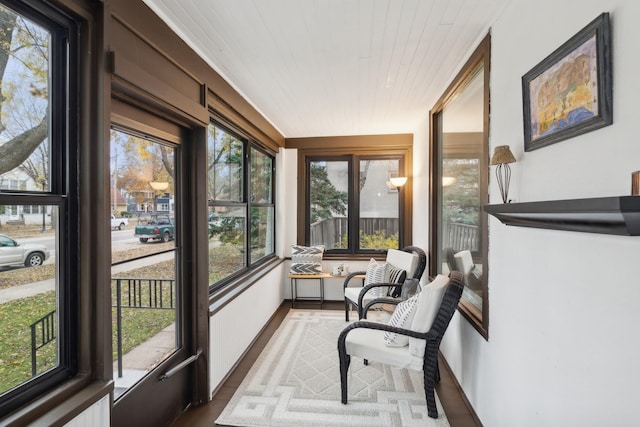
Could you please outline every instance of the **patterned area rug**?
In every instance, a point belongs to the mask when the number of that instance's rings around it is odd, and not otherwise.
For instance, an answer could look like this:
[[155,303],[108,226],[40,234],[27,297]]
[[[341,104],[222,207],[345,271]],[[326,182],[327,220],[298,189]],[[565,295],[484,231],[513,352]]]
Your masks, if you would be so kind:
[[346,325],[343,312],[330,310],[291,310],[269,342],[216,422],[219,425],[248,427],[257,426],[286,427],[367,426],[397,426],[448,427],[449,423],[438,400],[439,419],[428,418],[421,372],[393,368],[372,361],[367,367],[360,358],[352,358],[348,381],[348,405],[340,403],[340,388],[337,337]]

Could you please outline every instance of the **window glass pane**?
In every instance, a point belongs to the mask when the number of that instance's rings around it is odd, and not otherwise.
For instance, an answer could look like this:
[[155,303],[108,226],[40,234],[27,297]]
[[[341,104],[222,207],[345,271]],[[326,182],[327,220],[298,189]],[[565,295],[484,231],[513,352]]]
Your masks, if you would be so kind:
[[244,173],[243,169],[244,159],[244,144],[232,135],[214,125],[209,125],[208,132],[208,184],[209,200],[242,202],[244,198],[243,189],[243,181]]
[[359,183],[360,214],[359,223],[359,245],[361,249],[381,249],[398,248],[399,228],[399,197],[398,190],[390,181],[390,177],[398,176],[399,166],[399,159],[387,159],[385,160],[360,160],[359,165],[359,172],[360,176]]
[[254,207],[251,211],[251,262],[255,262],[261,258],[274,252],[274,207]]
[[25,212],[22,206],[13,206],[18,214],[18,219],[12,219],[12,209],[2,205],[0,209],[0,220],[3,224],[0,236],[0,344],[0,395],[5,392],[59,365],[60,347],[57,339],[59,335],[58,298],[58,260],[56,254],[57,242],[61,232],[58,221],[59,214],[56,206],[42,206],[47,210],[41,214]]
[[442,245],[439,265],[444,269],[455,269],[464,273],[466,286],[462,298],[478,311],[478,316],[481,316],[483,300],[482,281],[482,245],[481,238],[482,192],[486,192],[486,188],[481,188],[482,158],[486,157],[484,145],[484,75],[482,67],[452,102],[445,106],[442,112],[440,157],[441,163],[441,174],[440,179],[442,183],[439,232]]
[[272,193],[273,183],[272,168],[273,162],[272,158],[254,149],[251,149],[251,168],[250,172],[251,180],[251,201],[257,203],[273,203],[273,197]]
[[[1,403],[12,407],[10,390],[34,378],[61,366],[61,346],[58,340],[60,324],[66,301],[60,301],[60,282],[66,283],[59,276],[61,262],[56,255],[60,239],[65,233],[58,220],[66,215],[55,204],[45,205],[31,197],[27,204],[22,204],[19,196],[10,192],[50,192],[51,166],[50,112],[53,107],[50,84],[59,75],[50,69],[51,32],[5,6],[0,4],[0,106],[1,110],[0,143],[5,154],[0,159],[0,186],[5,204],[0,206],[0,306],[0,387]],[[61,201],[62,195],[53,195]],[[60,115],[63,123],[66,116]]]
[[211,206],[208,213],[209,225],[209,283],[212,284],[224,278],[237,271],[246,267],[245,256],[246,251],[245,244],[245,207]]
[[4,71],[0,77],[2,96],[2,123],[4,127],[0,133],[0,143],[9,155],[0,159],[0,189],[40,192],[49,191],[50,177],[49,103],[50,85],[49,59],[51,42],[49,32],[43,28],[0,4],[0,18],[2,30],[0,34],[0,70]]
[[119,398],[126,390],[135,384],[160,362],[174,352],[178,345],[175,323],[176,317],[178,284],[175,277],[176,263],[175,240],[176,234],[175,211],[174,149],[156,142],[111,129],[111,222],[112,262],[111,277],[115,398]]
[[311,161],[309,165],[309,173],[310,179],[309,186],[310,208],[310,245],[324,245],[326,249],[333,249],[348,248],[348,222],[347,218],[349,175],[349,166],[348,161]]

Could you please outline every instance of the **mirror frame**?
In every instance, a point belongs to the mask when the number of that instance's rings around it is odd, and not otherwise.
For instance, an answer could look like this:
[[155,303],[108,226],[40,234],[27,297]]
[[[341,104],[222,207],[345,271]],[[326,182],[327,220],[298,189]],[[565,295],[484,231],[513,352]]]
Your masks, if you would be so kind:
[[[489,93],[491,46],[491,35],[487,34],[435,105],[430,112],[430,193],[429,238],[430,252],[429,271],[430,277],[439,274],[438,257],[434,255],[443,252],[442,244],[439,240],[438,226],[440,217],[438,201],[442,193],[442,186],[439,179],[441,172],[442,166],[438,160],[438,152],[440,144],[438,133],[441,114],[446,106],[464,89],[469,81],[473,78],[480,67],[484,66],[484,82],[483,143],[484,155],[481,159],[481,168],[485,167],[486,171],[480,175],[481,181],[480,185],[481,207],[489,202],[488,184],[489,178],[489,136],[490,98]],[[481,236],[481,248],[483,273],[482,278],[482,310],[480,311],[462,296],[458,307],[462,314],[484,338],[488,340],[489,316],[488,283],[488,216],[481,208],[480,212]]]

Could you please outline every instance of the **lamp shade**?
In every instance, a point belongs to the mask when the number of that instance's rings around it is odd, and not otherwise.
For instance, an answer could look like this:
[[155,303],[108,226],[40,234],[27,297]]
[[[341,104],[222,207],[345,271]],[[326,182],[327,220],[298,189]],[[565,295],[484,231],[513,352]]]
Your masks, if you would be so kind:
[[391,177],[390,180],[392,184],[396,187],[400,187],[404,185],[406,183],[407,179],[407,177]]
[[516,160],[511,151],[509,145],[502,145],[500,146],[496,146],[490,162],[491,165],[498,165],[502,164],[515,163]]

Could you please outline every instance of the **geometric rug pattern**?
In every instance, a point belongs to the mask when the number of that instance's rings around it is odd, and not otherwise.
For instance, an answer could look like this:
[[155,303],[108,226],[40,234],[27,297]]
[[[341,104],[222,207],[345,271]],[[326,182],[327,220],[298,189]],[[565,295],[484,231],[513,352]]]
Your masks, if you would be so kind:
[[246,427],[259,426],[271,427],[382,426],[411,426],[446,427],[450,425],[436,395],[439,419],[428,418],[421,372],[395,368],[372,361],[365,366],[362,359],[352,357],[348,381],[348,405],[343,405],[340,400],[340,387],[337,339],[339,334],[349,322],[344,321],[344,312],[337,310],[303,310],[291,309],[217,420],[215,424]]

